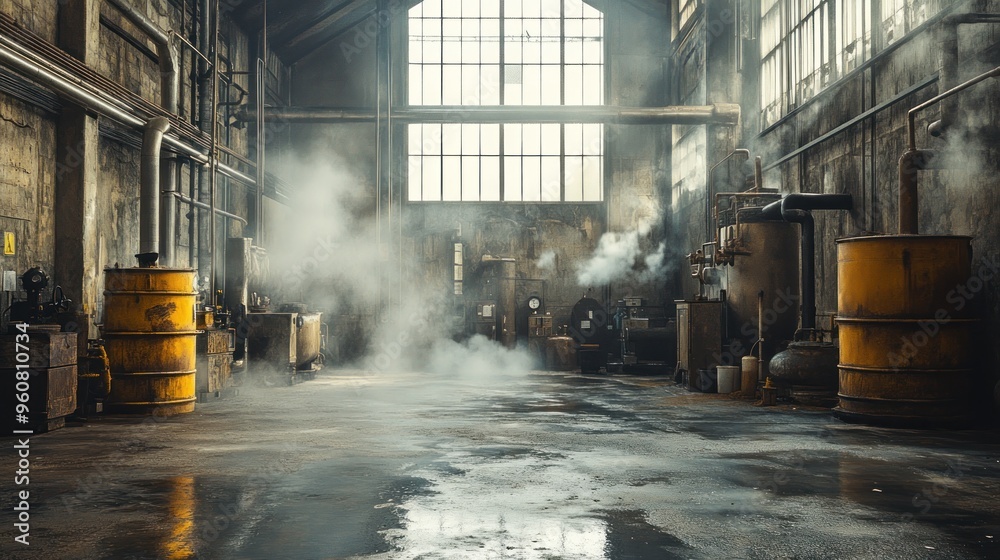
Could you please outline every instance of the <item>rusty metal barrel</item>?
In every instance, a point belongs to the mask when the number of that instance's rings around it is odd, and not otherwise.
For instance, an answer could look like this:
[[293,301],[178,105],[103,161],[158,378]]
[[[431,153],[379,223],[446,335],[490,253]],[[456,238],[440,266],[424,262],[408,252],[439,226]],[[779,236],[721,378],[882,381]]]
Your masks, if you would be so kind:
[[970,402],[975,369],[974,335],[977,324],[972,303],[961,298],[959,287],[966,285],[972,276],[971,238],[963,236],[890,235],[838,239],[838,325],[840,336],[839,405],[834,411],[840,419],[878,425],[921,427],[944,427],[965,425],[971,420]]
[[193,412],[196,399],[196,307],[195,272],[189,269],[135,268],[110,268],[105,271],[104,337],[112,374],[112,386],[107,405],[110,411],[134,414],[161,414],[168,415]]

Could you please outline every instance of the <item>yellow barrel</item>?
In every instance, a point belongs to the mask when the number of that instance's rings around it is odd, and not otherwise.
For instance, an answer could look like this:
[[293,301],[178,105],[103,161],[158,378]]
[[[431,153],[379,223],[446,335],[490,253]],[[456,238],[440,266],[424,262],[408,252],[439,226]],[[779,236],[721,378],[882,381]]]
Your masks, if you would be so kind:
[[840,340],[839,405],[834,412],[844,420],[886,425],[923,427],[960,425],[971,421],[970,401],[975,364],[973,337],[977,324],[971,302],[962,299],[960,288],[970,282],[972,257],[971,238],[963,236],[892,235],[838,240],[838,324]]
[[196,397],[196,307],[195,272],[189,269],[134,268],[128,269],[110,268],[105,271],[105,307],[103,332],[112,375],[112,386],[108,402],[109,411],[125,413],[181,414],[194,411]]

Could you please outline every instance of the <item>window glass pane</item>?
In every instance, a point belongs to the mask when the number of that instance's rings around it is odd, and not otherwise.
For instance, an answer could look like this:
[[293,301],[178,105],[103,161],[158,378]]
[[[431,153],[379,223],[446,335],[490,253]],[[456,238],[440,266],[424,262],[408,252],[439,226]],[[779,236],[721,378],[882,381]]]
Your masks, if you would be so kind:
[[454,156],[443,156],[442,175],[443,200],[448,201],[457,201],[461,200],[462,186],[461,158]]
[[442,82],[450,87],[442,87],[441,104],[446,105],[460,105],[462,101],[462,91],[461,87],[455,87],[456,84],[462,84],[461,71],[461,66],[452,64],[450,65],[445,65],[442,70],[443,74],[442,78]]
[[601,157],[589,156],[583,158],[584,174],[583,172],[584,199],[596,201],[602,200],[603,195],[601,191],[603,169]]
[[543,105],[560,105],[561,101],[560,72],[562,67],[553,65],[541,66],[541,96],[540,103]]
[[522,68],[523,82],[522,105],[537,105],[541,104],[541,67],[538,65],[525,65],[520,68]]
[[572,155],[583,155],[583,129],[584,125],[580,124],[564,124],[565,152],[567,156]]
[[525,157],[523,160],[523,184],[522,182],[523,201],[536,202],[541,200],[541,157]]
[[446,155],[460,155],[462,142],[462,124],[442,124],[441,139],[442,153]]
[[480,161],[478,157],[472,156],[467,156],[462,158],[462,200],[469,201],[474,201],[479,200],[480,176]]
[[518,124],[504,124],[504,138],[503,145],[505,154],[518,155],[522,154],[522,132],[524,125]]
[[541,124],[523,124],[522,145],[522,153],[528,155],[537,155],[541,154]]
[[522,196],[521,192],[522,174],[521,157],[504,157],[504,200],[509,201],[520,201]]
[[429,201],[441,201],[441,161],[440,157],[426,156],[422,160],[422,200]]
[[462,154],[478,154],[480,151],[480,129],[481,125],[477,124],[462,124]]
[[561,193],[560,166],[560,157],[541,157],[542,168],[541,169],[541,193],[542,201],[551,202],[560,201]]
[[487,201],[500,201],[500,158],[496,156],[484,156],[481,160],[481,193],[480,200]]
[[566,201],[583,201],[583,157],[571,157],[567,156],[565,159],[565,191]]
[[557,124],[540,124],[541,134],[541,148],[540,153],[544,155],[559,155],[561,150],[561,125]]
[[481,137],[482,147],[482,153],[485,155],[500,155],[500,124],[485,124],[481,126],[482,133]]

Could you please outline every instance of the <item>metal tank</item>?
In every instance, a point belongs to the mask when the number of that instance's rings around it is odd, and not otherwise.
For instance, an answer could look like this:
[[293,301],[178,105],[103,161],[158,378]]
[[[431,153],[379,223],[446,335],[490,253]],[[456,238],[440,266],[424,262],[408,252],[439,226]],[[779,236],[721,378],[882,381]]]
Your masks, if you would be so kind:
[[840,336],[839,405],[834,412],[843,420],[898,426],[951,426],[965,424],[971,420],[971,395],[975,363],[973,338],[977,323],[972,305],[958,298],[957,287],[965,285],[971,276],[972,249],[970,236],[887,235],[838,240],[839,330]]
[[[738,338],[742,344],[741,355],[749,353],[758,336],[757,332],[759,305],[758,293],[763,292],[763,352],[765,362],[777,352],[783,342],[793,340],[798,323],[799,287],[799,236],[796,224],[780,221],[767,221],[759,218],[759,209],[744,209],[737,224],[728,228],[732,236],[725,251],[731,255],[731,266],[726,270],[727,323],[724,327],[728,338]],[[741,356],[734,356],[734,364]]]
[[190,269],[136,268],[128,269],[110,268],[105,271],[105,305],[103,330],[112,378],[108,407],[112,412],[174,414],[193,412],[196,399],[196,308],[195,271]]

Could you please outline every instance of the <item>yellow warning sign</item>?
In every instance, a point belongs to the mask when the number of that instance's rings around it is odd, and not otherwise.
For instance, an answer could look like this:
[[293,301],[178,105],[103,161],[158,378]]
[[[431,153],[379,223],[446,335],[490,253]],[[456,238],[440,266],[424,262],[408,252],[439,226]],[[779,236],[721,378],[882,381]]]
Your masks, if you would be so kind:
[[12,232],[4,232],[4,255],[15,255],[16,251],[15,238],[15,234]]

